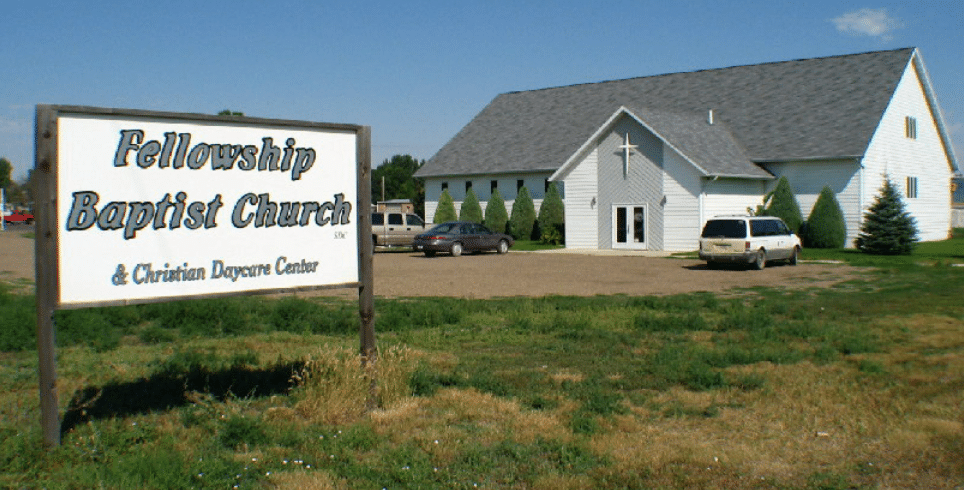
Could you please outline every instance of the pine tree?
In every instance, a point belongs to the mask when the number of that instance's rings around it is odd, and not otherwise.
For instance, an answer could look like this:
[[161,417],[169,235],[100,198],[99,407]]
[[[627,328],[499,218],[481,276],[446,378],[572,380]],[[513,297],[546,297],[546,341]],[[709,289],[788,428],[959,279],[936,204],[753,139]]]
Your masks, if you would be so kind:
[[472,189],[469,189],[464,200],[460,210],[459,220],[481,224],[483,221],[483,216],[481,207],[477,197]]
[[517,240],[530,240],[536,218],[534,204],[526,187],[522,186],[519,190],[518,194],[513,205],[510,220],[510,231],[513,237]]
[[883,255],[910,255],[918,240],[918,232],[916,226],[916,220],[906,211],[897,187],[886,176],[884,184],[874,202],[864,217],[864,221],[860,233],[855,241],[856,247],[864,253]]
[[819,196],[802,231],[802,237],[805,247],[812,248],[843,248],[846,241],[846,226],[843,215],[835,194],[829,186],[825,186]]
[[504,201],[497,189],[493,189],[492,194],[486,206],[484,222],[485,226],[491,230],[498,233],[505,233],[507,223],[509,219],[508,213],[506,209]]
[[564,204],[558,191],[555,182],[550,184],[540,208],[538,218],[538,225],[540,237],[543,241],[551,243],[558,243],[562,241],[564,236]]
[[781,218],[794,233],[798,233],[803,222],[801,211],[798,203],[786,177],[781,177],[778,182],[777,186],[773,192],[770,202],[764,213],[767,216],[772,216]]
[[438,224],[458,220],[453,199],[446,188],[442,192],[433,220],[434,223]]

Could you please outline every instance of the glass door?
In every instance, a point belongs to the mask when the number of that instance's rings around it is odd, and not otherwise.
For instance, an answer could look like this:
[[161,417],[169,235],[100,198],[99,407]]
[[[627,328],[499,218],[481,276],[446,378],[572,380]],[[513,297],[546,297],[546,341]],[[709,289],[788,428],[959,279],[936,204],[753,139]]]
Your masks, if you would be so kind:
[[646,205],[613,205],[613,248],[647,249],[646,240],[645,228],[646,218]]

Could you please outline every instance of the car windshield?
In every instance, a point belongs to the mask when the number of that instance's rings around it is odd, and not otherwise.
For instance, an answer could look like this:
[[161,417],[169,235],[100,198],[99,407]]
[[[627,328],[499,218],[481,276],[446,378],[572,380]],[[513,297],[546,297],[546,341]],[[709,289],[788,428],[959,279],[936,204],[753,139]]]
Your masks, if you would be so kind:
[[441,224],[434,227],[429,232],[436,233],[449,233],[453,232],[455,227],[457,227],[458,223],[444,223],[446,224]]
[[744,220],[711,220],[706,223],[701,237],[706,238],[746,238],[746,225]]

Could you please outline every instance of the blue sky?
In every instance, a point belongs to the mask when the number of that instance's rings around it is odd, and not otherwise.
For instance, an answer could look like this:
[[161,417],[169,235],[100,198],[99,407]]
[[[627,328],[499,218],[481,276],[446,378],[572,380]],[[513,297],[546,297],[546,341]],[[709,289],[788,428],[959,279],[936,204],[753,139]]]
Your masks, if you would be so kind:
[[961,0],[780,2],[776,1],[721,2],[714,0],[577,2],[573,1],[283,1],[50,2],[5,1],[0,6],[0,70],[0,154],[13,162],[15,178],[23,177],[33,165],[33,132],[35,104],[47,103],[214,114],[225,108],[260,117],[371,125],[374,165],[399,153],[427,160],[495,96],[504,92],[694,70],[917,46],[921,51],[960,160],[964,159],[964,4]]

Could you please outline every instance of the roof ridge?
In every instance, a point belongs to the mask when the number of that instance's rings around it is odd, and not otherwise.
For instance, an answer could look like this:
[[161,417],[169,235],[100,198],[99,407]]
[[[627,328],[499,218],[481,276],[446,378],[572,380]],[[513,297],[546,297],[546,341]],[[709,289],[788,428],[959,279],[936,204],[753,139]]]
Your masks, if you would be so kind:
[[839,55],[822,56],[814,57],[746,64],[723,67],[665,73],[599,81],[578,83],[526,90],[509,91],[500,95],[508,95],[524,93],[529,93],[584,86],[597,85],[663,77],[670,76],[692,74],[762,66],[823,60],[871,55],[876,54],[895,53],[901,51],[912,51],[918,48],[911,46],[887,50],[868,51]]

